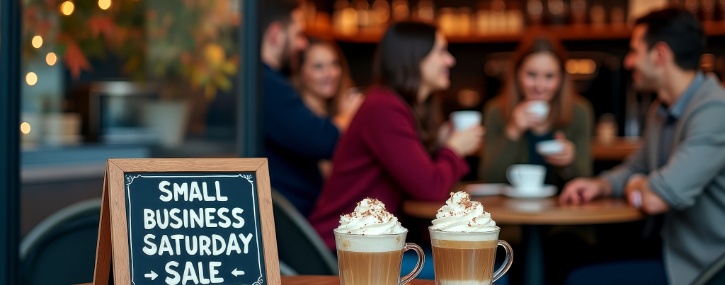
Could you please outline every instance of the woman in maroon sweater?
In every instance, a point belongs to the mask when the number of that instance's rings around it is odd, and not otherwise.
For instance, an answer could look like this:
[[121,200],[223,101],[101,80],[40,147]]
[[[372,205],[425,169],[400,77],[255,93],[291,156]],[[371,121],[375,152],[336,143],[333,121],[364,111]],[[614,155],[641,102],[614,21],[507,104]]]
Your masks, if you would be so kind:
[[[333,230],[338,226],[340,215],[352,212],[357,202],[367,197],[376,198],[383,202],[391,214],[398,215],[399,207],[404,197],[422,200],[444,201],[455,183],[470,170],[463,157],[475,152],[480,146],[483,129],[479,125],[461,132],[441,132],[438,136],[426,122],[431,122],[426,106],[431,93],[447,89],[450,85],[449,70],[456,62],[448,51],[445,37],[434,27],[423,23],[404,22],[391,25],[378,47],[374,68],[377,85],[369,89],[367,96],[340,142],[333,157],[333,172],[325,185],[309,218],[310,222],[331,249],[335,248]],[[424,145],[424,141],[434,141],[437,137],[441,145],[432,157]]]

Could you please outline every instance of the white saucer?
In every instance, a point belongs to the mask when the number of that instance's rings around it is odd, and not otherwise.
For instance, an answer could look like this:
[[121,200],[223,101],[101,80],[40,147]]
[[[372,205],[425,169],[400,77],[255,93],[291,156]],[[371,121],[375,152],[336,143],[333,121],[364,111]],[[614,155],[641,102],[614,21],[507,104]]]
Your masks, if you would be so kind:
[[550,197],[556,195],[557,191],[557,187],[553,185],[545,185],[537,191],[528,191],[522,192],[513,187],[509,186],[505,186],[505,187],[502,193],[503,195],[514,198],[545,198]]
[[473,196],[485,196],[500,195],[508,184],[498,183],[478,183],[476,184],[468,184],[464,186],[464,191],[468,193]]

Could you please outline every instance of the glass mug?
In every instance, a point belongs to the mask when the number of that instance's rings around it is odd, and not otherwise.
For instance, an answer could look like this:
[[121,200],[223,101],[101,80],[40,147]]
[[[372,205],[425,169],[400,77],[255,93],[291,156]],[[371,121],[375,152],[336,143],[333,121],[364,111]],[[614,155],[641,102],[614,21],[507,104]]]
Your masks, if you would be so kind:
[[[418,245],[411,243],[405,243],[407,231],[399,234],[371,235],[350,234],[334,231],[338,260],[339,276],[341,285],[400,285],[408,283],[419,274],[423,266],[425,257],[423,251]],[[418,254],[417,264],[410,274],[400,278],[401,265],[404,252],[412,249]]]
[[[497,239],[501,228],[495,227],[494,231],[473,233],[455,232],[445,232],[429,228],[433,252],[433,259],[436,285],[465,284],[480,284],[489,285],[496,281],[508,271],[513,261],[513,251],[508,243]],[[506,253],[506,257],[501,267],[494,272],[496,250],[498,246],[502,246]]]

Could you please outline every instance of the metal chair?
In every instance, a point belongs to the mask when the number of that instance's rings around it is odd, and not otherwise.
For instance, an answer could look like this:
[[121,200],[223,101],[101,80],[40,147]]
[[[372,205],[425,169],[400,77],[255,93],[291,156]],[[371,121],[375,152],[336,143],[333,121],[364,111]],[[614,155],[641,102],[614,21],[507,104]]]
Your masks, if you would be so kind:
[[284,196],[274,190],[272,191],[273,207],[277,240],[278,253],[280,262],[287,265],[298,274],[305,275],[338,275],[337,261],[320,237],[308,222]]
[[283,276],[296,276],[298,275],[296,271],[283,262],[281,261],[279,261],[280,273]]
[[696,280],[691,285],[708,285],[725,284],[725,254],[723,254],[708,268],[700,274]]
[[35,227],[22,241],[20,247],[21,274],[22,282],[27,285],[43,284],[48,285],[59,284],[75,284],[92,282],[94,273],[96,246],[101,208],[101,199],[93,199],[76,203],[64,208],[48,217]]

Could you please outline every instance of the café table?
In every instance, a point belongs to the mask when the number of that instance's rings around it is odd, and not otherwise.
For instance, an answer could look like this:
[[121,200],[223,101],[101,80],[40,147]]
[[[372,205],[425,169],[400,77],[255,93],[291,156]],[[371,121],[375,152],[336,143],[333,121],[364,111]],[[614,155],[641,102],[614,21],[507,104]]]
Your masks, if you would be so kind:
[[[323,276],[303,275],[298,276],[281,276],[281,285],[307,285],[311,284],[318,285],[339,285],[340,281],[338,276]],[[416,279],[407,284],[411,285],[435,285],[435,281],[431,280]],[[92,285],[92,283],[87,283],[85,284],[78,284],[81,285]]]
[[[631,222],[644,219],[645,215],[637,209],[629,205],[624,199],[610,198],[599,199],[583,205],[559,205],[557,197],[538,199],[516,199],[500,196],[472,196],[472,200],[481,202],[487,212],[491,213],[492,218],[498,225],[522,225],[522,242],[526,255],[523,259],[524,265],[524,284],[533,285],[544,284],[544,268],[541,225],[584,225]],[[434,220],[438,210],[442,204],[438,202],[416,201],[412,200],[404,202],[402,210],[406,214],[413,217]]]

